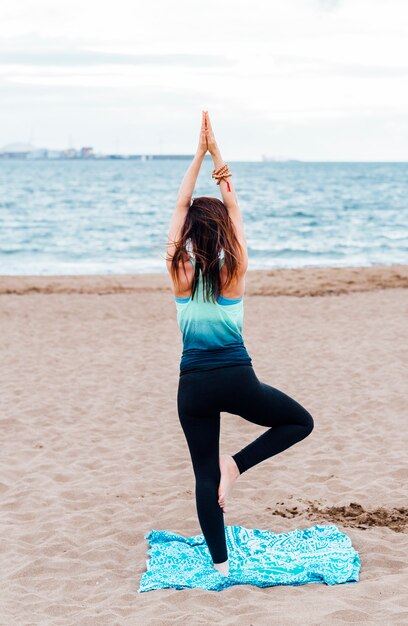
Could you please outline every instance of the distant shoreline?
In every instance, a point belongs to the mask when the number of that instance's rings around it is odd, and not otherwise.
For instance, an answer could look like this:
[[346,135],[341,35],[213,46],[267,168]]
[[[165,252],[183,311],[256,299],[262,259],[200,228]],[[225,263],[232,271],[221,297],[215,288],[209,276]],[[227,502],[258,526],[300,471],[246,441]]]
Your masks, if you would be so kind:
[[[72,161],[78,162],[121,161],[136,161],[145,162],[166,160],[167,161],[191,161],[195,155],[113,155],[86,157],[36,157],[14,156],[5,156],[0,153],[0,161],[15,162],[15,161],[34,162],[40,162],[45,161],[49,162]],[[408,164],[408,160],[401,161],[391,160],[378,161],[358,160],[317,160],[295,159],[229,159],[225,159],[230,163],[242,163],[295,164],[350,164],[379,165],[384,164],[388,165],[399,164],[403,165]],[[210,160],[206,155],[205,161]]]
[[[194,158],[194,154],[156,154],[142,153],[138,154],[92,153],[94,152],[81,154],[81,151],[73,151],[70,155],[68,150],[51,150],[46,149],[36,152],[0,152],[0,161],[6,161],[10,162],[19,161],[33,162],[42,161],[52,162],[61,161],[78,161],[82,162],[87,161],[138,161],[142,162],[159,161],[190,161]],[[230,163],[247,163],[290,164],[390,164],[408,164],[408,160],[401,161],[389,160],[380,161],[374,160],[314,160],[294,158],[288,158],[268,157],[264,156],[258,159],[235,159],[225,158]],[[204,160],[210,162],[212,161],[211,156],[206,153]]]
[[[18,153],[14,154],[6,153],[0,153],[0,159],[10,161],[20,160],[27,161],[95,161],[118,160],[138,160],[142,161],[161,160],[192,160],[195,155],[174,155],[170,154],[166,155],[154,154],[131,154],[127,155],[119,154],[93,155],[89,155],[83,156],[79,155],[71,156],[64,155],[58,156],[35,156],[30,153]],[[56,151],[48,151],[51,152],[58,152]]]

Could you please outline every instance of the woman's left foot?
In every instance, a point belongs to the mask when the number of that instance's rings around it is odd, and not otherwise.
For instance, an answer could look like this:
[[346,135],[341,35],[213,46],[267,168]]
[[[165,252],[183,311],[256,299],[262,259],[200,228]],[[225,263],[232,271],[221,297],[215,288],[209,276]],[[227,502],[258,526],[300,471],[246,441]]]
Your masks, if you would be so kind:
[[228,558],[225,562],[216,564],[214,563],[213,562],[213,567],[223,575],[228,577],[229,575],[229,563]]
[[221,455],[219,458],[221,477],[218,492],[218,502],[224,513],[227,512],[226,503],[227,498],[231,495],[233,486],[238,478],[240,474],[239,470],[232,456],[228,455]]

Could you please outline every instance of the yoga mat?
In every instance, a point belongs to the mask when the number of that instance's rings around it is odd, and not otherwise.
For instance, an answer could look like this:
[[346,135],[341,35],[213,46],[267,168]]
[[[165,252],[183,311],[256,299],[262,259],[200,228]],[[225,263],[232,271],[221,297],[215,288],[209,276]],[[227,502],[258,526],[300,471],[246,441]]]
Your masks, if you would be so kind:
[[334,525],[316,525],[303,529],[297,529],[283,533],[275,533],[269,530],[253,529],[233,525],[224,526],[230,567],[230,575],[226,577],[214,569],[211,557],[203,533],[186,538],[181,535],[164,530],[151,530],[144,538],[149,541],[150,547],[146,553],[151,557],[146,560],[146,571],[141,575],[139,593],[162,588],[200,588],[206,590],[219,591],[231,586],[243,584],[264,587],[279,585],[301,585],[309,583],[323,583],[330,585],[359,581],[360,561],[358,552],[352,547],[351,539]]

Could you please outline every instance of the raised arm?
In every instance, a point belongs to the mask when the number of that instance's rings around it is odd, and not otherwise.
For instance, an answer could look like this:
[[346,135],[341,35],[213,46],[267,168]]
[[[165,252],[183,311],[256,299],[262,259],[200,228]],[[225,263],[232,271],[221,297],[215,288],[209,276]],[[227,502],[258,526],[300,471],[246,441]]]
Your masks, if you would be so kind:
[[[233,175],[228,180],[230,191],[228,190],[228,186],[226,180],[221,180],[219,185],[224,205],[227,207],[230,216],[236,230],[238,239],[243,249],[243,257],[241,260],[241,272],[246,272],[248,263],[247,243],[245,234],[243,218],[238,202],[237,196],[233,182]],[[208,149],[213,159],[215,169],[218,169],[225,164],[215,138],[208,112],[205,112],[205,120]]]
[[177,195],[176,202],[176,208],[189,208],[190,206],[197,179],[205,154],[200,153],[197,151],[184,176]]
[[202,121],[200,131],[199,141],[196,153],[185,174],[181,183],[176,200],[175,207],[170,223],[168,235],[168,240],[166,248],[166,260],[167,268],[170,269],[171,259],[175,250],[175,242],[178,238],[190,206],[198,175],[207,150],[207,142],[205,130],[205,113],[202,111]]

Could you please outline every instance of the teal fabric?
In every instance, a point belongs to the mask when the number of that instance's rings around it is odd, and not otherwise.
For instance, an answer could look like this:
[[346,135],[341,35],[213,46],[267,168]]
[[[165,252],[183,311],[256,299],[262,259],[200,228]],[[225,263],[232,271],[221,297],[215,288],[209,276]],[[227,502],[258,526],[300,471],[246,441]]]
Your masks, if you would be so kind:
[[[177,311],[177,321],[182,334],[183,342],[183,350],[180,363],[180,371],[184,372],[231,364],[252,364],[252,360],[247,351],[242,335],[244,311],[244,298],[230,299],[220,295],[216,302],[204,300],[202,274],[200,270],[197,289],[193,299],[189,297],[183,298],[175,297],[175,303]],[[224,259],[220,259],[220,268],[222,266]],[[194,260],[190,259],[191,263],[195,265]]]
[[330,585],[359,581],[360,561],[358,552],[352,547],[351,539],[334,525],[316,525],[283,533],[275,533],[269,530],[252,529],[239,526],[224,526],[229,557],[230,575],[227,577],[215,570],[203,534],[186,538],[178,534],[163,530],[152,530],[144,537],[149,541],[150,547],[147,552],[150,557],[146,562],[146,570],[142,575],[138,592],[143,592],[164,588],[200,588],[206,590],[218,591],[234,585],[251,585],[261,587],[280,585],[302,585],[308,583],[323,583]]

